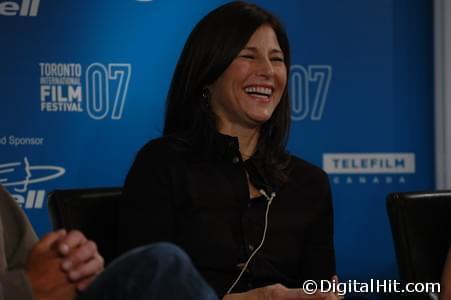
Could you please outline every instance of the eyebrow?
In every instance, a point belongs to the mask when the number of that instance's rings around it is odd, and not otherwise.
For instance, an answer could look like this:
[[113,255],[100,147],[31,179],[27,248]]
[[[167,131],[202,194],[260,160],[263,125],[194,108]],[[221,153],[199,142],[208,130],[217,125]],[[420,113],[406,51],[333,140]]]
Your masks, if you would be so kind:
[[[279,53],[283,55],[283,51],[282,50],[277,48],[274,48],[269,51],[271,54],[274,53]],[[257,51],[259,50],[255,47],[245,47],[241,50],[246,50]]]

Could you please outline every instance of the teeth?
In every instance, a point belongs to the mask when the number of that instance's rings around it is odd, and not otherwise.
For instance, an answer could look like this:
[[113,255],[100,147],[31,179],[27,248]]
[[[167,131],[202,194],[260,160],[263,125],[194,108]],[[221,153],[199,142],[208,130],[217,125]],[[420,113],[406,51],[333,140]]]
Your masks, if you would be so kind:
[[269,96],[272,94],[272,88],[268,88],[264,87],[252,86],[254,87],[249,87],[245,88],[245,91],[248,93],[256,93],[263,94]]

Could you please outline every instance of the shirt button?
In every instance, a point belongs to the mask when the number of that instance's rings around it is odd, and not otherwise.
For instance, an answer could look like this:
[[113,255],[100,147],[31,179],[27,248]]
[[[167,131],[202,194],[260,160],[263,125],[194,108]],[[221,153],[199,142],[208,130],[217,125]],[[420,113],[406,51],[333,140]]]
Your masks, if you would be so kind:
[[249,246],[248,244],[248,248],[251,252],[252,251],[254,250],[254,246],[250,244]]
[[238,157],[234,157],[232,160],[232,163],[236,164],[239,163],[240,159]]

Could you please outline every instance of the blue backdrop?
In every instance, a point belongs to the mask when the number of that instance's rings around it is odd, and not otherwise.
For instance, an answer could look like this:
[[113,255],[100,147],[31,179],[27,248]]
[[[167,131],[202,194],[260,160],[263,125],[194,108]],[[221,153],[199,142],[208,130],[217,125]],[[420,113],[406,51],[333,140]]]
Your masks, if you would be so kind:
[[[46,193],[53,189],[110,186],[121,186],[137,151],[146,141],[161,134],[165,97],[175,65],[186,38],[197,21],[225,0],[81,1],[12,0],[0,2],[0,121],[0,180],[16,198],[31,220],[39,235],[51,230],[46,204]],[[322,167],[329,173],[334,197],[337,265],[341,279],[395,278],[397,274],[391,235],[385,208],[385,198],[388,192],[430,189],[434,187],[432,112],[433,107],[432,54],[432,2],[427,0],[283,0],[260,0],[255,2],[280,16],[289,34],[293,55],[289,89],[293,103],[293,122],[289,144],[289,151]]]

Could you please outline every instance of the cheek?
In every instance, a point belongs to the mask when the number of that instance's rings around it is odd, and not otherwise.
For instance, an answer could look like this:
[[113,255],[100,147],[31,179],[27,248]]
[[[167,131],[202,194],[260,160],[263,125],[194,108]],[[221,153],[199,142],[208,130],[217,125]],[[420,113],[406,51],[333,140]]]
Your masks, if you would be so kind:
[[287,87],[287,75],[285,70],[281,70],[281,72],[276,75],[276,85],[278,86],[277,101],[275,104],[274,110],[277,106],[278,106],[281,101],[281,98],[284,92]]
[[250,65],[249,63],[245,61],[236,60],[232,62],[232,63],[226,71],[227,77],[231,79],[231,80],[238,81],[238,82],[246,78],[250,72]]
[[282,93],[283,91],[283,90],[286,86],[287,82],[287,72],[285,68],[282,68],[276,72],[276,77],[277,83],[278,83],[280,88],[282,88]]
[[276,80],[276,84],[278,88],[277,95],[278,101],[279,103],[284,92],[287,87],[287,78],[286,74],[281,74]]

